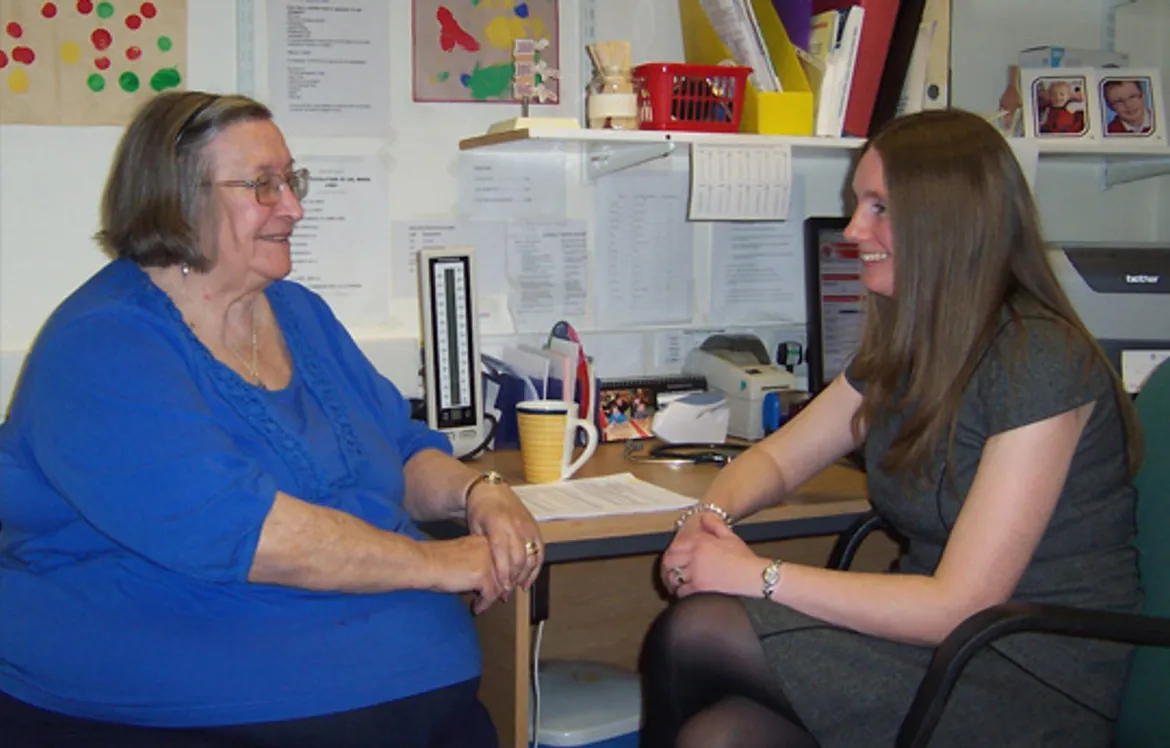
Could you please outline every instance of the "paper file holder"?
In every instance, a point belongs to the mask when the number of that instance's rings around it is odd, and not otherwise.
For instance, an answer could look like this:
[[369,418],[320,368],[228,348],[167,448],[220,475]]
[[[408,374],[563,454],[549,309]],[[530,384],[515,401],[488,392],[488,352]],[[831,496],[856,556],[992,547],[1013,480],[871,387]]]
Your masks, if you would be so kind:
[[[770,0],[751,0],[767,49],[782,86],[783,92],[760,92],[749,82],[746,93],[740,131],[748,133],[805,136],[814,133],[814,95],[790,41]],[[698,0],[679,0],[686,61],[703,64],[717,64],[733,58],[708,19]]]

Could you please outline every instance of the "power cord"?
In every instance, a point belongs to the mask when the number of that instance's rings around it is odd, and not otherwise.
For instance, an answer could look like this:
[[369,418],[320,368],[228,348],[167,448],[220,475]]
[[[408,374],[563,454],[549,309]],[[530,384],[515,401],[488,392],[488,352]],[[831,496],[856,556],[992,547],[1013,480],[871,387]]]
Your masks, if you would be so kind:
[[541,711],[540,662],[540,652],[545,620],[540,620],[538,624],[534,643],[532,660],[533,664],[533,686],[534,698],[532,734],[532,748],[539,748],[539,734]]
[[467,453],[459,458],[462,461],[468,461],[474,459],[484,451],[493,440],[498,426],[498,420],[494,414],[485,412],[484,417],[485,422],[490,422],[483,439],[477,446]]

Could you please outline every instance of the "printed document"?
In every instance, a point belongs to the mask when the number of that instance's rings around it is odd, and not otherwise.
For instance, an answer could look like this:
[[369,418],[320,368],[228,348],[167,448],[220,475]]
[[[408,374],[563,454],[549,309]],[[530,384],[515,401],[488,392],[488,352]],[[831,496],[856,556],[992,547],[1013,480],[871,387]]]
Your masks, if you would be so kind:
[[299,161],[311,172],[311,189],[303,201],[304,217],[294,230],[291,240],[292,271],[288,278],[320,293],[347,327],[376,327],[389,321],[389,255],[387,251],[390,229],[386,209],[389,199],[388,170],[381,158],[370,156],[310,156]]
[[576,479],[554,483],[515,486],[515,491],[537,521],[622,515],[680,509],[693,505],[696,500],[639,479],[628,472],[603,477]]
[[508,306],[517,333],[545,333],[560,319],[583,319],[586,308],[586,269],[588,264],[587,229],[584,221],[573,220],[547,223],[512,223],[508,227],[506,268],[508,287]]
[[691,148],[691,182],[689,216],[691,220],[753,220],[762,221],[787,219],[790,211],[792,174],[791,147],[786,144],[725,146],[694,143]]
[[670,171],[616,172],[597,182],[594,204],[595,240],[593,270],[594,321],[597,329],[618,330],[630,327],[689,323],[693,316],[694,228],[686,220],[686,174]]
[[793,190],[793,204],[789,221],[717,222],[712,225],[712,239],[710,285],[710,321],[714,324],[748,324],[770,321],[804,324],[806,317],[803,211],[803,186],[798,179]]
[[269,101],[276,119],[288,135],[371,137],[384,138],[390,126],[390,32],[389,4],[383,0],[335,0],[309,3],[290,0],[268,0]]

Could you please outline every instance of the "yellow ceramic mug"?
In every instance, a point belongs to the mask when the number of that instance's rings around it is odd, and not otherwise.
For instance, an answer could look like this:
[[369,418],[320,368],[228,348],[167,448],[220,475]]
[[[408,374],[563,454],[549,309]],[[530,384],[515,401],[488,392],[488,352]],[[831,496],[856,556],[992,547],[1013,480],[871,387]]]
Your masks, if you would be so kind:
[[[521,453],[526,481],[530,483],[545,483],[568,479],[593,455],[597,447],[599,438],[596,427],[590,422],[576,416],[577,404],[559,400],[535,400],[520,402],[516,406]],[[575,436],[578,429],[585,431],[587,439],[583,452],[574,462],[572,458]]]

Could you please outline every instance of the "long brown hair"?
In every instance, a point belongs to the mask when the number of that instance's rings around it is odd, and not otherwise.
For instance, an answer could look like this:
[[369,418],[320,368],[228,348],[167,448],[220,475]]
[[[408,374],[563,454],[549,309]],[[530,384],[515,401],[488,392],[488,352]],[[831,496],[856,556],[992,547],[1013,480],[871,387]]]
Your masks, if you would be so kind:
[[881,463],[882,469],[922,480],[930,457],[945,438],[952,447],[960,403],[982,355],[993,342],[1005,308],[1018,323],[1020,305],[1037,306],[1066,324],[1070,335],[1082,337],[1112,376],[1126,435],[1127,460],[1132,475],[1141,463],[1141,431],[1129,397],[1107,358],[1076,313],[1048,263],[1038,215],[1029,186],[1007,142],[990,124],[973,114],[957,110],[922,112],[892,121],[868,142],[862,152],[875,151],[883,165],[895,254],[895,296],[869,295],[866,323],[852,370],[865,384],[863,402],[852,423],[857,434],[863,423],[874,423],[883,411],[900,410],[909,414]]

